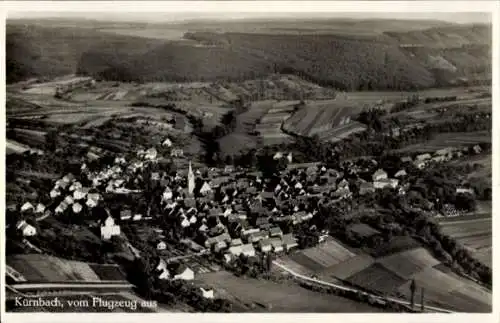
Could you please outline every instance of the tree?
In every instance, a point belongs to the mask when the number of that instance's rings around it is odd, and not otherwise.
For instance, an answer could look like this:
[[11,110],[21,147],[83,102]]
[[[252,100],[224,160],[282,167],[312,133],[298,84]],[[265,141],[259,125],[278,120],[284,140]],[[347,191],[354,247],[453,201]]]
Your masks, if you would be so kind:
[[47,133],[45,137],[45,149],[51,152],[55,152],[56,150],[59,146],[59,136],[56,130],[52,130],[48,132]]

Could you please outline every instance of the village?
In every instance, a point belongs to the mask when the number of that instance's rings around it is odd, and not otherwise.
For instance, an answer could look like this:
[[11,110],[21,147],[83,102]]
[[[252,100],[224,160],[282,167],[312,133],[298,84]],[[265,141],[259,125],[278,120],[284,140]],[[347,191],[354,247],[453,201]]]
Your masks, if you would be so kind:
[[[37,234],[36,227],[28,223],[42,221],[49,217],[81,216],[88,217],[98,208],[105,209],[105,216],[85,222],[91,227],[98,228],[102,240],[106,241],[124,235],[121,225],[145,224],[154,234],[156,248],[160,255],[165,251],[165,256],[157,260],[158,279],[172,279],[193,280],[197,269],[189,267],[190,259],[210,254],[227,265],[242,256],[255,258],[263,262],[269,257],[292,252],[298,245],[294,227],[305,224],[317,214],[319,205],[333,203],[352,198],[353,194],[345,174],[338,170],[328,168],[320,163],[295,164],[291,153],[276,152],[272,160],[283,160],[287,167],[273,178],[265,178],[261,172],[227,166],[223,169],[202,167],[194,169],[191,161],[184,159],[179,163],[187,168],[170,173],[162,169],[161,161],[167,158],[183,158],[182,149],[174,146],[172,140],[166,138],[160,147],[137,150],[136,155],[115,156],[113,163],[100,170],[90,170],[86,163],[81,164],[81,174],[68,174],[55,182],[49,193],[50,203],[27,201],[21,205],[9,205],[10,210],[19,212],[19,220],[15,226],[26,239]],[[371,160],[372,166],[363,168],[352,162],[345,162],[350,175],[374,170],[369,181],[358,177],[359,195],[365,195],[387,187],[397,190],[398,194],[404,195],[409,185],[405,182],[407,171],[403,168],[391,177],[375,160]],[[467,149],[449,148],[436,151],[433,155],[428,153],[401,159],[402,164],[422,169],[432,163],[440,163],[461,157]],[[145,208],[134,209],[134,205],[120,205],[119,209],[112,212],[106,204],[111,196],[129,198],[136,195],[152,199]],[[166,252],[169,242],[165,240],[166,223],[173,227],[179,244],[186,246],[186,252]],[[87,155],[88,163],[100,159],[99,153],[90,149]],[[156,192],[161,192],[157,199],[146,195],[146,186]],[[131,244],[127,243],[132,253],[139,258],[141,252]],[[457,187],[456,193],[471,193],[471,188]],[[328,231],[322,231],[319,238],[320,243],[328,238]],[[478,145],[471,149],[478,155],[482,150]],[[164,152],[166,156],[159,154],[157,148]],[[212,295],[202,288],[204,295]]]

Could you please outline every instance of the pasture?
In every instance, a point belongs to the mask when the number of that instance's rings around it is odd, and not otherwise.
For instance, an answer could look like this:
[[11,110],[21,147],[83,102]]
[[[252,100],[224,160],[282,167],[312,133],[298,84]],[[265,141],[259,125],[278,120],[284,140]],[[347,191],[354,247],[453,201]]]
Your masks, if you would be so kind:
[[312,312],[319,313],[362,312],[378,312],[379,310],[367,304],[355,302],[348,299],[328,294],[314,292],[298,286],[291,282],[281,283],[277,283],[266,280],[260,280],[249,278],[237,277],[230,273],[225,271],[201,274],[198,280],[202,283],[214,287],[216,293],[223,296],[245,305],[245,307],[257,307],[251,311],[268,312],[292,312],[301,313]]

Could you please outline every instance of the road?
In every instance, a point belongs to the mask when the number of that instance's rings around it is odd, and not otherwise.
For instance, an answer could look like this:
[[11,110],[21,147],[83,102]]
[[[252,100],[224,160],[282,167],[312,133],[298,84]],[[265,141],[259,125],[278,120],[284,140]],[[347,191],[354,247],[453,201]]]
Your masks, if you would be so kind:
[[[273,264],[283,270],[289,273],[295,277],[303,280],[316,283],[322,285],[335,288],[341,290],[360,293],[381,301],[388,301],[399,304],[403,305],[410,306],[410,302],[405,300],[391,297],[383,297],[372,294],[359,290],[355,288],[344,286],[332,283],[309,277],[298,273],[277,262],[278,261],[273,261]],[[454,313],[453,311],[441,308],[425,305],[425,310],[429,311],[441,313]],[[420,308],[421,304],[415,303],[415,308]]]

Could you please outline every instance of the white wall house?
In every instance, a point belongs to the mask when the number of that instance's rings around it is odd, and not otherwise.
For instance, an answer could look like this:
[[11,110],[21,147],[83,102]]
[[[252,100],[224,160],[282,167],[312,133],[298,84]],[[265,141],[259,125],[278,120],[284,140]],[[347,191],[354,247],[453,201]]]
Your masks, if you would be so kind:
[[119,225],[115,225],[114,219],[110,216],[105,220],[105,222],[103,226],[101,226],[101,237],[103,240],[107,240],[111,239],[111,237],[115,236],[120,235],[120,227]]
[[25,236],[33,236],[37,234],[37,232],[36,228],[27,223],[25,220],[22,220],[17,223],[17,229],[21,231],[24,237]]
[[194,278],[194,271],[192,270],[188,267],[186,267],[186,269],[181,273],[174,276],[173,279],[175,280],[179,279],[184,280],[193,280]]

